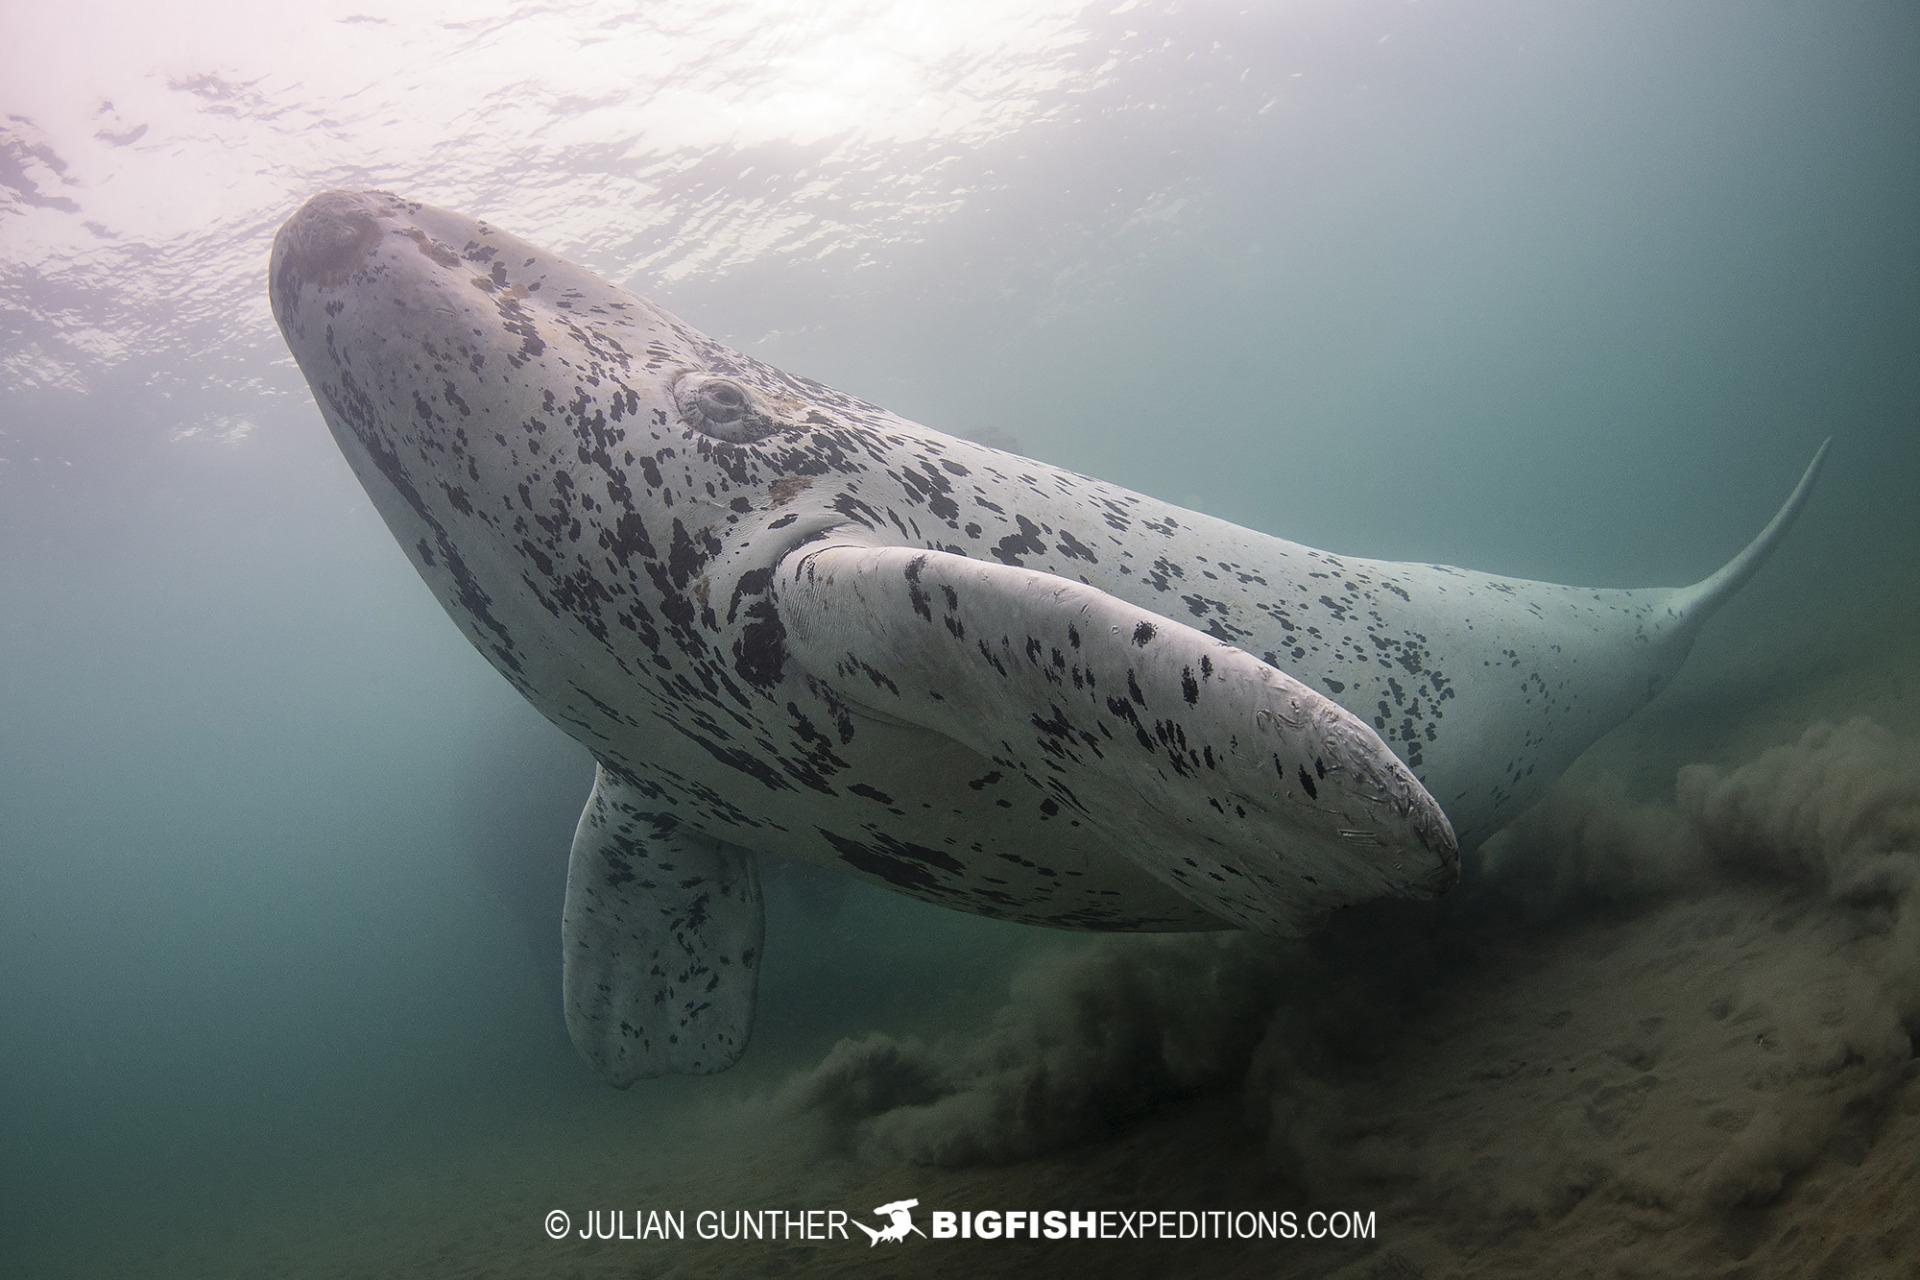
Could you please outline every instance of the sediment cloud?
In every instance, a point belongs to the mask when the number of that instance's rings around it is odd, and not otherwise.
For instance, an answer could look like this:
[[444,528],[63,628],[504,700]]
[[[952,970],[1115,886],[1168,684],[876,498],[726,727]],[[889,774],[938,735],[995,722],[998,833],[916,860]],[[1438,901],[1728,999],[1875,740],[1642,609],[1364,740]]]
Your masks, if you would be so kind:
[[875,1159],[951,1166],[1014,1161],[1091,1142],[1183,1097],[1237,1092],[1247,1136],[1264,1142],[1276,1171],[1309,1192],[1366,1185],[1404,1197],[1406,1210],[1462,1222],[1552,1219],[1600,1203],[1672,1221],[1775,1199],[1815,1160],[1871,1147],[1877,1118],[1910,1073],[1920,1013],[1920,748],[1865,719],[1814,728],[1735,767],[1686,766],[1669,798],[1635,798],[1608,776],[1572,778],[1480,851],[1458,893],[1437,904],[1388,903],[1343,914],[1310,941],[1233,934],[1103,938],[1071,944],[1022,973],[1000,1012],[975,1036],[936,1045],[879,1034],[840,1043],[819,1065],[789,1080],[773,1102],[833,1146]]

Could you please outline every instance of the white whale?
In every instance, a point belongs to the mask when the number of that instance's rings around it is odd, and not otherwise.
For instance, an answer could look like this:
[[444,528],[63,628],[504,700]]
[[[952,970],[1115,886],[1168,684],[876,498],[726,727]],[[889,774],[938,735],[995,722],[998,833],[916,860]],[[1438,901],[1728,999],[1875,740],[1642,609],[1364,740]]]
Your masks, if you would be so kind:
[[1760,565],[1802,507],[1826,446],[1765,532],[1720,571],[1691,588],[1625,591],[1577,588],[1328,554],[929,429],[731,350],[634,295],[482,222],[382,193],[327,192],[306,203],[277,234],[270,268],[273,312],[338,444],[414,565],[466,636],[541,712],[594,752],[600,766],[572,850],[563,929],[566,1017],[577,1047],[610,1081],[725,1068],[746,1046],[763,930],[754,851],[804,858],[951,908],[1035,924],[1102,930],[1305,929],[1329,909],[1389,894],[1434,895],[1456,879],[1459,847],[1493,831],[1673,676],[1703,621]]

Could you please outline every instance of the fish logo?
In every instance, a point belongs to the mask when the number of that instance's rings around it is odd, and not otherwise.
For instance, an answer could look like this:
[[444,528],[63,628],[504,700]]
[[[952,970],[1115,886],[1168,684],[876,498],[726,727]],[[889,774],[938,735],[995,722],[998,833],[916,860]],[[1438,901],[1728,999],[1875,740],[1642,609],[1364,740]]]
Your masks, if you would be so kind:
[[890,1220],[885,1227],[878,1229],[871,1228],[860,1222],[852,1223],[870,1236],[870,1248],[883,1240],[894,1242],[903,1242],[909,1232],[926,1236],[912,1221],[910,1210],[920,1202],[916,1199],[904,1199],[880,1206],[872,1211],[877,1215]]

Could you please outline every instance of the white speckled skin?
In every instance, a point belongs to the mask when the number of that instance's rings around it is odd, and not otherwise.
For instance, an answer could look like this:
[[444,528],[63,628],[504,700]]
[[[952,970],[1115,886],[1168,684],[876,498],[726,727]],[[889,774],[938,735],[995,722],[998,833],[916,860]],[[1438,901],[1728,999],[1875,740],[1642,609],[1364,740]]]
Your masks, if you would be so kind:
[[312,199],[279,232],[270,273],[274,313],[344,453],[424,579],[469,638],[536,707],[593,751],[602,768],[575,850],[567,918],[568,1016],[578,1045],[616,1084],[663,1070],[718,1070],[738,1055],[750,1026],[760,907],[746,850],[767,850],[831,865],[944,906],[1033,923],[1092,929],[1301,928],[1326,909],[1386,893],[1432,894],[1453,881],[1459,840],[1477,842],[1535,796],[1586,746],[1645,702],[1677,669],[1701,620],[1764,558],[1804,499],[1813,469],[1770,530],[1714,580],[1683,591],[1598,591],[1334,556],[922,427],[726,348],[641,299],[481,222],[381,193],[333,192]]

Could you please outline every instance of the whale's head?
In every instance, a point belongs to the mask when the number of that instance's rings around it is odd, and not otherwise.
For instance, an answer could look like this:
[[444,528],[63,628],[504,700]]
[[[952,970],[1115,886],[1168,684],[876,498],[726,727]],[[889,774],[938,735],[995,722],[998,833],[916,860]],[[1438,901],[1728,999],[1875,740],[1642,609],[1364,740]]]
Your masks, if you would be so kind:
[[742,356],[626,290],[483,222],[383,193],[329,192],[310,199],[277,233],[269,271],[272,311],[340,446],[387,523],[450,614],[493,664],[552,716],[556,688],[585,689],[640,669],[700,669],[710,678],[771,682],[769,655],[733,655],[764,597],[766,573],[782,554],[840,520],[820,501],[797,501],[818,477],[842,470],[883,414],[872,407]]

